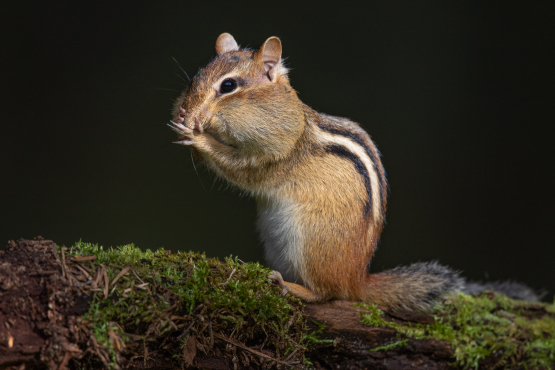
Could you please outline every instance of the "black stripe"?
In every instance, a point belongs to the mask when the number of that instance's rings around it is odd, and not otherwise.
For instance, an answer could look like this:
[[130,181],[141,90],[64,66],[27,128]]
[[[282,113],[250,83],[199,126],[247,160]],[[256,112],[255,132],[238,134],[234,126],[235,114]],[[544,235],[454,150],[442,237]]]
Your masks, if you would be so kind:
[[354,132],[344,129],[340,129],[333,127],[328,126],[321,122],[319,122],[318,125],[321,129],[330,133],[342,136],[347,137],[353,141],[361,146],[365,151],[373,164],[375,172],[377,173],[380,190],[381,200],[380,204],[383,213],[385,211],[384,207],[386,196],[386,188],[384,185],[384,177],[379,169],[378,163],[379,161],[374,154],[374,153],[366,144],[363,138],[358,134]]
[[349,160],[354,164],[356,169],[363,178],[367,194],[368,199],[364,207],[364,216],[372,216],[372,193],[371,184],[368,172],[364,164],[359,157],[351,152],[346,148],[344,146],[335,144],[331,144],[325,148],[327,152]]

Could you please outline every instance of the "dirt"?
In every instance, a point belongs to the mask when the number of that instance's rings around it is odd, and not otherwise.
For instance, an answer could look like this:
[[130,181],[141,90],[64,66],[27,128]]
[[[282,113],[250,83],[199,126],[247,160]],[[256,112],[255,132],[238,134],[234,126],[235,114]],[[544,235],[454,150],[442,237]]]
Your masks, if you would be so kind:
[[67,363],[73,356],[80,356],[82,352],[78,345],[80,339],[78,327],[81,320],[80,316],[86,312],[88,306],[86,300],[64,275],[60,263],[56,261],[57,254],[55,244],[51,241],[38,237],[33,240],[10,241],[5,250],[0,252],[0,369],[25,364],[25,369],[44,368],[58,368],[59,364]]

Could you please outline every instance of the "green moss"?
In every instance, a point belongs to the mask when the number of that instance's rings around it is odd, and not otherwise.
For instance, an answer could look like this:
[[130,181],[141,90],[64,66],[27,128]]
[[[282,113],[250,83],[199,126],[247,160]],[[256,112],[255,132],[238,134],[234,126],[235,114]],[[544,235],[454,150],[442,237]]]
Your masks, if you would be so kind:
[[[552,368],[555,364],[555,326],[554,305],[531,303],[511,300],[505,296],[489,292],[476,296],[461,294],[453,295],[441,306],[437,308],[434,323],[430,325],[411,323],[402,324],[386,320],[383,312],[373,305],[358,305],[369,313],[361,312],[362,322],[371,326],[386,326],[398,331],[400,336],[419,339],[432,338],[449,342],[455,351],[455,363],[465,368],[478,368],[481,360],[491,357],[495,360],[493,366],[536,368]],[[402,340],[389,345],[373,349],[374,350],[387,350],[407,343]],[[538,313],[536,317],[530,317],[534,312]]]
[[[332,344],[335,340],[327,339],[321,339],[321,336],[325,329],[326,325],[315,320],[311,320],[312,324],[317,328],[313,331],[311,333],[307,333],[303,335],[302,343],[307,347],[312,345],[325,344]],[[302,363],[310,368],[314,365],[308,359],[304,358]]]
[[408,339],[403,339],[405,340],[400,340],[389,344],[384,346],[381,346],[370,349],[370,351],[374,352],[375,351],[385,351],[392,350],[396,348],[405,346],[408,342]]
[[329,339],[321,339],[320,337],[325,329],[326,325],[315,320],[312,320],[312,323],[316,326],[316,330],[310,333],[305,334],[303,337],[303,343],[307,344],[314,344],[333,343],[333,340]]
[[[144,342],[167,336],[168,333],[182,331],[181,342],[191,335],[199,336],[198,343],[207,343],[210,331],[228,336],[233,334],[233,340],[244,343],[265,339],[265,347],[274,351],[276,358],[283,358],[295,350],[301,357],[306,347],[303,341],[306,330],[306,317],[302,314],[299,300],[290,296],[281,297],[279,289],[271,284],[267,277],[271,271],[257,263],[244,263],[230,257],[223,262],[194,252],[173,254],[163,249],[142,251],[133,245],[105,249],[101,246],[79,242],[69,249],[69,256],[97,256],[96,260],[80,264],[89,271],[92,281],[101,281],[97,288],[88,281],[93,298],[89,309],[84,318],[99,345],[108,352],[113,366],[117,361],[118,337],[124,341],[139,336]],[[104,296],[103,268],[110,283],[108,300]],[[113,279],[127,266],[129,271],[112,284]],[[179,351],[170,355],[180,359],[182,355]]]

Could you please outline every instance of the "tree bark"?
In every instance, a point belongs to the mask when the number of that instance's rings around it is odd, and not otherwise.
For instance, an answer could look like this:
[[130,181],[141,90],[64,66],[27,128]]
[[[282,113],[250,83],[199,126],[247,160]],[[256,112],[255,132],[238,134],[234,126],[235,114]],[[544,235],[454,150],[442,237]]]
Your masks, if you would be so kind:
[[[407,345],[396,348],[392,350],[372,352],[370,349],[386,345],[396,341],[398,334],[394,329],[383,327],[370,327],[360,323],[360,313],[361,309],[353,306],[354,302],[337,301],[321,304],[308,304],[304,310],[309,316],[309,320],[315,320],[319,322],[325,322],[326,326],[321,336],[324,339],[332,340],[332,343],[315,344],[306,355],[314,365],[315,369],[330,369],[334,368],[349,369],[446,369],[453,368],[448,364],[453,362],[453,351],[447,342],[430,339],[415,340],[409,339]],[[404,315],[404,321],[421,322],[429,322],[430,317],[418,315]]]

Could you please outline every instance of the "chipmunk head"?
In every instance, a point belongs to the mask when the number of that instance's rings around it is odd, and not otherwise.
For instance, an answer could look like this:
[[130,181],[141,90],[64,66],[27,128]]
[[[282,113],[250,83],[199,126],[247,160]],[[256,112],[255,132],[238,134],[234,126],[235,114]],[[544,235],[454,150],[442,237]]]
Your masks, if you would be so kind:
[[291,88],[287,74],[287,69],[283,66],[281,56],[282,49],[281,42],[277,37],[271,37],[266,40],[259,50],[240,49],[232,35],[225,33],[218,37],[216,44],[217,57],[197,73],[189,86],[178,100],[176,106],[176,116],[181,115],[184,125],[193,129],[196,122],[205,132],[224,144],[238,149],[245,155],[277,159],[290,153],[304,128],[304,117],[301,103],[295,91]]

